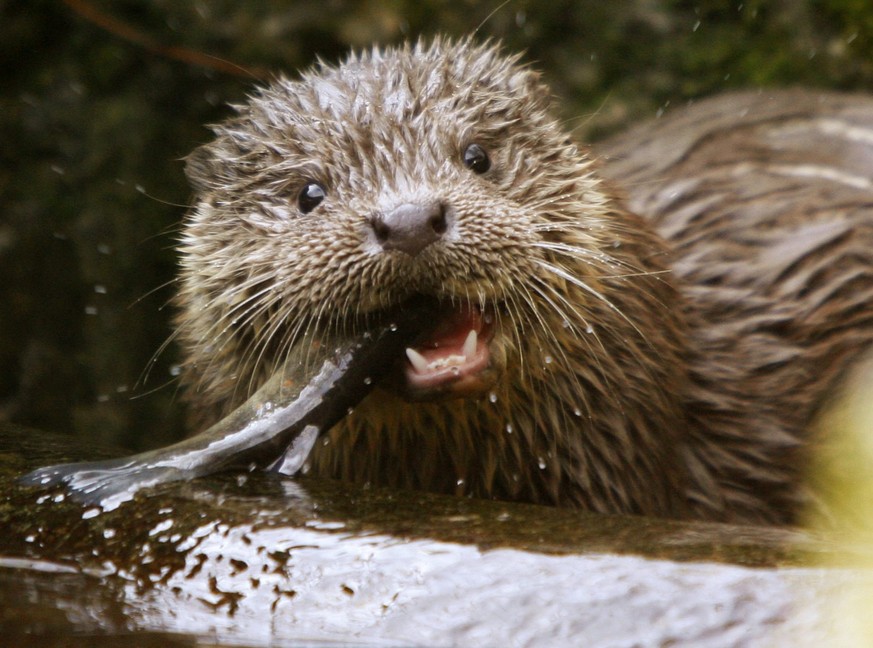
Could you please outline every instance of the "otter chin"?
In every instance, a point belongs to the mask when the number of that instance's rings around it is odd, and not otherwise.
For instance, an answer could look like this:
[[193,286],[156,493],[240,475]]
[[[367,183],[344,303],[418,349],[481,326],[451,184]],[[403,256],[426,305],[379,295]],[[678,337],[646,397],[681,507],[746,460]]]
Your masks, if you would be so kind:
[[873,343],[873,209],[868,198],[873,155],[870,99],[790,93],[736,95],[694,107],[603,146],[602,158],[572,138],[556,115],[541,75],[492,43],[439,39],[361,52],[256,90],[227,120],[212,127],[214,138],[188,156],[186,170],[196,198],[183,226],[176,324],[192,426],[199,429],[234,409],[290,359],[301,339],[316,332],[325,343],[362,330],[417,294],[438,301],[437,317],[375,379],[379,385],[317,444],[310,458],[310,473],[357,482],[581,508],[594,511],[765,523],[790,522],[813,497],[802,478],[816,415],[861,351]]

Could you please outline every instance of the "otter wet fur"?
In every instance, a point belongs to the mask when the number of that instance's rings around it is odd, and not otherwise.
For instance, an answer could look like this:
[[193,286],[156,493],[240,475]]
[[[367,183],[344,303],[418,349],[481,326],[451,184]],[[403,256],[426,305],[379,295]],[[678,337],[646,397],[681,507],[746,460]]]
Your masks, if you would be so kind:
[[317,445],[310,460],[311,473],[364,483],[574,507],[595,511],[761,523],[791,523],[810,496],[802,481],[817,414],[873,334],[873,100],[817,93],[751,93],[708,102],[605,145],[606,162],[573,139],[551,109],[550,92],[538,73],[492,43],[439,40],[354,54],[337,66],[322,64],[293,81],[282,77],[250,98],[187,160],[187,174],[197,194],[182,235],[177,335],[185,356],[183,376],[194,423],[202,428],[240,403],[278,368],[304,332],[341,335],[420,293],[439,299],[441,315],[423,341],[389,366],[377,388]]

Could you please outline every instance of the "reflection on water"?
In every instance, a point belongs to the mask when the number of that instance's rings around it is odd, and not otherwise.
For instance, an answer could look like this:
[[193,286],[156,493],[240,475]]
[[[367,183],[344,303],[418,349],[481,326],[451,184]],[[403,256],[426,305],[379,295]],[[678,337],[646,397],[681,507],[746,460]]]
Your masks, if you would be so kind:
[[[476,546],[384,536],[328,532],[314,528],[275,528],[208,522],[176,547],[186,555],[181,569],[160,569],[150,576],[153,586],[145,589],[135,576],[116,566],[105,565],[114,575],[102,579],[101,586],[118,605],[116,609],[78,594],[100,582],[84,575],[74,592],[57,592],[54,602],[76,625],[86,619],[105,629],[114,627],[113,618],[120,614],[124,629],[150,630],[209,638],[220,643],[254,645],[295,645],[304,640],[373,645],[458,646],[575,646],[583,636],[587,645],[733,645],[765,641],[775,630],[793,645],[825,645],[825,619],[816,602],[833,596],[847,576],[810,569],[760,570],[706,563],[681,564],[630,556],[602,555],[552,556],[510,549],[480,550]],[[154,560],[161,552],[142,546],[142,561]],[[8,567],[44,570],[35,565],[4,563]],[[170,542],[170,536],[155,534],[153,544]]]

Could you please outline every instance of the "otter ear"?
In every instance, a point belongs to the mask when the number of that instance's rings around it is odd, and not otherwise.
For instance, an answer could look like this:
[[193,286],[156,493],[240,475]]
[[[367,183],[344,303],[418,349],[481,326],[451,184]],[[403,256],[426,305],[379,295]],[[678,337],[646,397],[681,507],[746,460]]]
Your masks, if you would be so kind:
[[185,159],[185,173],[188,180],[193,189],[197,192],[206,192],[212,190],[215,186],[217,175],[217,161],[213,152],[211,144],[205,144],[192,151]]

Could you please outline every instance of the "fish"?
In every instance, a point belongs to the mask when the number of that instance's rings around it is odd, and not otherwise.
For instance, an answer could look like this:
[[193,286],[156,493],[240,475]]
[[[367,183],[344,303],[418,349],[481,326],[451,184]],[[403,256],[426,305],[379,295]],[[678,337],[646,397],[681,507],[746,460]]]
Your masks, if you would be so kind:
[[435,321],[436,301],[422,296],[414,298],[386,313],[379,324],[326,341],[316,334],[307,334],[295,346],[295,353],[245,402],[206,430],[172,445],[120,458],[53,465],[34,470],[19,479],[21,485],[47,488],[62,486],[71,499],[81,504],[109,511],[130,500],[142,489],[179,481],[185,481],[231,469],[262,469],[292,476],[301,469],[320,434],[330,429],[373,389],[398,356]]

